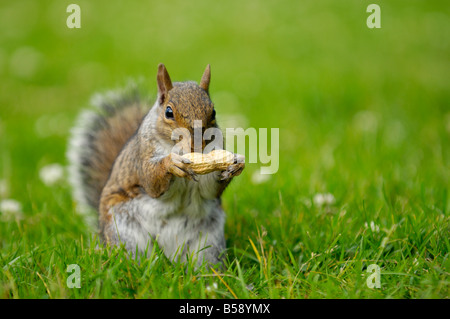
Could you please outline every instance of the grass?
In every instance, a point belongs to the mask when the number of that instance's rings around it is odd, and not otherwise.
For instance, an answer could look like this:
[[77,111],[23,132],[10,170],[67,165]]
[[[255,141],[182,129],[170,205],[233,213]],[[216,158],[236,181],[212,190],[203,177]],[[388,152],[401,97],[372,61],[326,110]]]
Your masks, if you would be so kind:
[[[282,1],[263,3],[259,1],[230,1],[223,3],[174,1],[139,4],[80,1],[83,28],[76,30],[65,27],[67,1],[12,1],[0,3],[0,179],[4,185],[0,200],[13,199],[22,204],[21,215],[9,217],[2,211],[0,226],[0,298],[449,298],[449,192],[450,136],[449,37],[449,7],[438,1],[395,3],[380,0],[382,28],[375,30],[366,27],[368,1]],[[123,85],[128,78],[140,78],[151,94],[156,94],[156,66],[163,61],[174,80],[199,80],[207,62],[212,65],[211,93],[222,128],[234,120],[246,127],[280,128],[280,169],[268,181],[255,184],[253,177],[261,164],[250,164],[226,191],[222,202],[227,213],[226,236],[228,251],[225,270],[217,273],[187,265],[171,264],[157,247],[140,263],[128,257],[126,251],[118,247],[96,248],[98,241],[77,212],[66,180],[48,187],[39,177],[40,168],[52,163],[66,164],[65,154],[69,130],[78,112],[89,104],[91,94]],[[81,289],[69,289],[66,284],[69,264],[81,266]],[[366,283],[370,263],[381,267],[381,289],[369,289]],[[321,193],[332,193],[334,200],[325,204],[314,200]]]

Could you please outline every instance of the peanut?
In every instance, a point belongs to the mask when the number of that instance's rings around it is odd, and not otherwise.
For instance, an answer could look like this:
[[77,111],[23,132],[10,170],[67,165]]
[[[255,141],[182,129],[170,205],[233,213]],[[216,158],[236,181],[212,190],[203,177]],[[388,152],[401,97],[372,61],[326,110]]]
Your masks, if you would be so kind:
[[183,157],[191,161],[190,166],[196,174],[200,174],[201,175],[211,173],[209,172],[224,170],[235,162],[236,154],[232,153],[225,150],[214,150],[207,154],[197,153],[192,153],[184,154]]

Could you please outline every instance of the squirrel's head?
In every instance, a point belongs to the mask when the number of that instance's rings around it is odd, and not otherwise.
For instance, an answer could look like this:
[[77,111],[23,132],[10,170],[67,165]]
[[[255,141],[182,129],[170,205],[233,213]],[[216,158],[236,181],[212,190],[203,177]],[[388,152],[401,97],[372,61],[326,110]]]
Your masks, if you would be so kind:
[[[189,148],[194,152],[194,127],[198,133],[201,125],[202,143],[202,150],[208,142],[203,139],[203,132],[207,129],[213,127],[217,127],[214,106],[209,95],[210,73],[210,65],[207,66],[199,84],[190,81],[186,82],[172,82],[165,66],[161,63],[158,68],[157,78],[158,92],[158,119],[156,125],[157,134],[169,143],[174,145],[183,139],[186,144],[183,146],[185,150]],[[177,129],[182,129],[179,131],[189,132],[190,137],[190,141],[180,136],[178,140],[173,140],[173,131]]]

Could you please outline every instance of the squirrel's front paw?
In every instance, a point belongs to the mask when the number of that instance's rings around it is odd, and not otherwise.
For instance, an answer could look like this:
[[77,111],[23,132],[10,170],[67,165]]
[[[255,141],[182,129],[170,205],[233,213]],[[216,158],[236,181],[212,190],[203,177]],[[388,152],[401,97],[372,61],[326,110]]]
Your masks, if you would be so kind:
[[245,160],[243,156],[241,155],[235,154],[235,159],[233,164],[227,167],[227,169],[220,173],[220,180],[223,181],[228,180],[236,176],[240,175],[243,170],[245,167]]
[[190,166],[191,162],[190,160],[179,155],[175,153],[171,153],[169,156],[169,163],[168,172],[175,176],[184,178],[188,178],[192,180],[197,181],[197,175]]

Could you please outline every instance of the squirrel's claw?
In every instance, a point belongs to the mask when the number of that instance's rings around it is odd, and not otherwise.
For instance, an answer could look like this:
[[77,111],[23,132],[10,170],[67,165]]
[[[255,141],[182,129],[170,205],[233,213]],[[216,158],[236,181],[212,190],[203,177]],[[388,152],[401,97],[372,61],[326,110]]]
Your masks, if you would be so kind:
[[197,174],[188,166],[191,162],[190,160],[181,156],[177,154],[172,153],[170,156],[171,158],[171,164],[169,168],[169,172],[173,175],[178,177],[187,178],[194,181],[198,181],[197,178]]
[[243,170],[245,166],[245,164],[243,163],[237,163],[232,165],[231,165],[224,171],[220,174],[220,181],[222,181],[230,179],[236,176],[240,175]]

